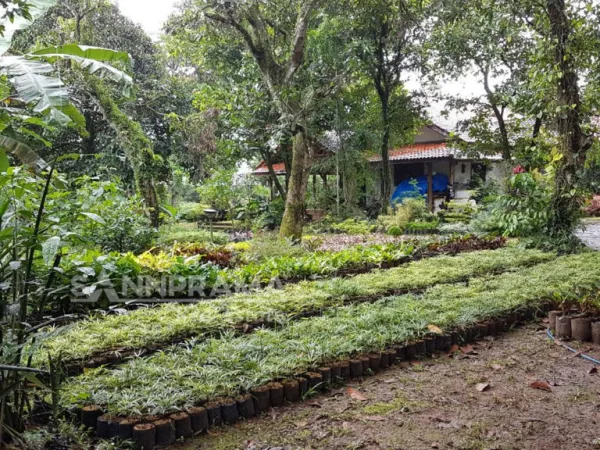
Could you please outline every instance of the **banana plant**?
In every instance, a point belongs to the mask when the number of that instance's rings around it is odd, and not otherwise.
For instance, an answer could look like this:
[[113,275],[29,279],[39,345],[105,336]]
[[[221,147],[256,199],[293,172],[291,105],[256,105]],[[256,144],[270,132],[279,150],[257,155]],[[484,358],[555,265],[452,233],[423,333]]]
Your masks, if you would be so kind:
[[[48,166],[25,141],[24,137],[44,140],[30,128],[22,127],[18,130],[11,126],[12,119],[27,113],[43,120],[34,122],[39,126],[66,126],[73,125],[81,129],[85,128],[85,119],[79,110],[70,101],[68,88],[57,74],[56,65],[63,61],[68,61],[91,74],[108,79],[123,86],[125,95],[130,95],[133,83],[131,76],[127,73],[131,67],[131,59],[129,53],[100,48],[71,44],[58,47],[49,47],[21,56],[0,56],[0,74],[5,75],[12,86],[11,95],[4,99],[4,103],[14,104],[18,107],[4,108],[4,121],[0,115],[0,160],[4,160],[7,151],[19,158],[22,163],[42,168]],[[114,66],[119,64],[123,69]]]

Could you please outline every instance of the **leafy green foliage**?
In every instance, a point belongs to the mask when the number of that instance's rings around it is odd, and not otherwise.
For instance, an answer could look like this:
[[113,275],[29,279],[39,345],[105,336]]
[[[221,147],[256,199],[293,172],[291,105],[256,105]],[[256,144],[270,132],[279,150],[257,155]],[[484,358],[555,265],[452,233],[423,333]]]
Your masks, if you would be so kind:
[[[598,289],[600,282],[600,256],[595,252],[560,258],[554,261],[496,276],[471,279],[468,285],[461,284],[433,286],[422,295],[407,295],[382,299],[374,303],[342,307],[326,312],[323,316],[292,323],[280,329],[265,330],[241,337],[227,335],[207,340],[192,340],[184,347],[179,346],[147,358],[134,359],[118,369],[95,369],[70,381],[65,387],[65,405],[99,404],[108,407],[110,412],[124,414],[165,413],[192,403],[201,402],[224,396],[234,396],[275,379],[291,376],[334,361],[351,357],[357,354],[383,350],[386,346],[418,338],[428,333],[427,324],[434,324],[443,329],[468,325],[525,307],[532,307],[554,297],[556,293],[573,298]],[[211,368],[199,372],[196,367]],[[310,352],[297,352],[310,347]]]
[[510,178],[510,189],[508,193],[502,195],[483,212],[473,223],[476,229],[498,232],[506,236],[524,237],[542,234],[548,225],[548,214],[550,206],[551,193],[543,176],[532,173],[519,173]]
[[86,177],[75,180],[74,198],[68,200],[71,206],[82,211],[83,221],[78,227],[79,234],[85,241],[90,242],[106,252],[128,252],[141,253],[152,247],[157,234],[145,213],[143,200],[135,195],[131,196],[122,190],[116,182],[98,181]]
[[204,214],[204,210],[210,208],[210,206],[205,204],[195,203],[184,203],[178,206],[178,217],[182,220],[188,222],[199,222],[203,218]]
[[371,224],[367,221],[360,220],[354,219],[348,219],[344,221],[336,223],[335,222],[330,225],[329,228],[332,232],[353,235],[361,235],[368,234],[375,230],[376,227]]
[[389,210],[387,215],[381,215],[378,219],[378,224],[382,229],[386,231],[393,227],[396,227],[405,230],[409,222],[421,222],[432,221],[436,218],[427,209],[424,199],[420,197],[412,197],[404,199],[402,203],[398,204],[392,209]]
[[[177,337],[188,336],[200,336],[223,331],[241,323],[257,323],[268,320],[275,323],[286,323],[296,315],[306,311],[316,311],[329,308],[364,298],[376,298],[396,292],[420,290],[438,283],[451,283],[490,272],[508,270],[553,259],[553,255],[513,248],[499,250],[474,252],[454,257],[444,256],[416,261],[398,268],[377,271],[345,279],[305,282],[295,285],[286,285],[283,290],[269,289],[262,292],[236,295],[228,298],[202,302],[188,306],[168,304],[157,308],[136,310],[125,316],[111,316],[83,321],[67,328],[43,344],[52,353],[62,351],[65,359],[85,359],[114,347],[137,349],[167,344]],[[141,326],[152,322],[152,327]]]
[[213,243],[223,245],[229,242],[229,237],[225,233],[214,231],[211,238],[211,233],[206,229],[199,229],[196,224],[168,224],[160,228],[157,243],[164,247],[170,247],[177,243],[184,244]]

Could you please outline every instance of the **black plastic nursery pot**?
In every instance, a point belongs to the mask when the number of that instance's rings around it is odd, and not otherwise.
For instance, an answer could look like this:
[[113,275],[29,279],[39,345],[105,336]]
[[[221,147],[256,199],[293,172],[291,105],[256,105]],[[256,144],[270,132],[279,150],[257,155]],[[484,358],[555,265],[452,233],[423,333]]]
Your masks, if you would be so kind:
[[571,317],[563,315],[556,318],[556,338],[566,340],[571,338]]
[[[221,414],[223,422],[227,424],[232,424],[238,421],[240,417],[237,402],[233,399],[225,399],[221,405]],[[283,395],[283,392],[280,394]]]
[[176,430],[172,419],[168,418],[165,418],[154,421],[154,425],[156,430],[156,445],[161,446],[171,445],[175,442],[176,438]]
[[[505,331],[511,328],[514,324],[534,316],[541,310],[538,308],[525,308],[504,317],[478,323],[447,333],[426,336],[423,340],[394,345],[378,353],[360,355],[349,361],[345,360],[330,363],[323,367],[296,377],[258,387],[234,399],[217,399],[205,405],[191,408],[184,412],[172,414],[167,417],[120,418],[107,414],[103,414],[103,409],[97,406],[87,406],[82,408],[80,416],[82,424],[94,429],[99,438],[112,438],[133,439],[136,449],[150,450],[158,446],[167,446],[180,439],[204,432],[211,427],[234,423],[241,419],[248,419],[288,402],[300,401],[310,389],[323,390],[331,383],[349,378],[358,379],[386,368],[395,364],[399,361],[406,361],[438,351],[447,352],[453,345],[472,341],[492,333]],[[586,329],[589,323],[589,338],[600,340],[600,323],[587,318],[578,322]],[[562,316],[557,318],[557,328],[564,322],[570,325],[573,321],[571,317]],[[583,336],[588,336],[585,330]]]
[[[218,402],[212,402],[207,404],[206,408],[207,408],[209,422],[209,426],[213,427],[222,425],[223,421],[221,411],[221,404]],[[269,394],[268,387],[267,390],[267,404],[268,404]],[[268,410],[268,406],[267,407],[264,411]]]
[[147,423],[135,425],[133,429],[132,438],[134,442],[134,446],[135,450],[147,450],[154,449],[156,445],[156,430],[155,425]]
[[287,380],[283,382],[285,400],[289,402],[296,402],[301,399],[300,384],[297,380]]
[[256,413],[263,413],[269,410],[270,404],[270,388],[266,386],[262,386],[251,390],[251,394],[254,400],[254,405]]
[[583,342],[588,342],[592,340],[591,326],[592,320],[590,317],[574,317],[571,321],[571,338]]
[[122,440],[131,440],[133,437],[133,433],[134,427],[140,423],[140,419],[130,418],[119,420],[117,430],[117,437]]
[[362,360],[358,359],[356,360],[351,360],[349,361],[350,367],[350,377],[351,379],[355,379],[359,378],[363,376],[363,365]]
[[[200,433],[208,429],[209,427],[208,413],[205,407],[193,407],[188,410],[188,415],[189,413],[193,433],[196,434]],[[251,396],[247,395],[249,398],[251,403],[253,402]]]
[[256,412],[254,404],[254,400],[250,394],[247,394],[240,396],[236,399],[239,413],[240,417],[245,419],[249,419],[256,416]]
[[592,322],[591,327],[592,338],[592,342],[597,345],[600,345],[600,321],[594,321],[596,322]]
[[[270,394],[270,406],[276,407],[283,406],[285,397],[284,396],[284,386],[280,383],[275,382],[269,384]],[[309,384],[310,386],[310,379]]]

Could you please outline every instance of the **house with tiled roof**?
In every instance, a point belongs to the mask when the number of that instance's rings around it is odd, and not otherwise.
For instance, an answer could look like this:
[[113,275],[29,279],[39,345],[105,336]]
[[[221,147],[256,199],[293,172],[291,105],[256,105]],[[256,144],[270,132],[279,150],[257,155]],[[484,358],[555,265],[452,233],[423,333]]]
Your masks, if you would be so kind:
[[[389,152],[392,169],[394,186],[398,187],[403,183],[416,179],[425,180],[428,207],[433,211],[438,209],[443,203],[453,199],[466,202],[470,199],[470,187],[475,176],[486,181],[500,181],[502,177],[501,166],[502,160],[500,155],[484,155],[470,150],[466,152],[451,137],[449,132],[434,124],[422,127],[416,135],[412,144],[394,149]],[[367,199],[379,198],[381,154],[374,154],[368,158],[375,177],[371,186],[365,186]],[[263,160],[253,173],[258,176],[269,176],[269,169]],[[272,165],[276,176],[286,176],[285,164],[277,163]],[[327,159],[326,152],[320,152],[316,159]],[[442,187],[433,180],[448,180]],[[327,185],[327,174],[321,174]]]
[[[500,155],[488,155],[478,154],[473,151],[466,152],[450,138],[450,133],[437,125],[432,124],[423,127],[416,135],[413,143],[390,151],[390,161],[392,168],[394,186],[398,186],[407,180],[427,178],[427,190],[428,204],[431,210],[437,209],[443,202],[453,199],[460,201],[468,201],[470,197],[470,190],[471,182],[476,176],[487,182],[494,180],[498,181],[502,180],[501,165],[502,159]],[[432,189],[433,180],[436,175],[441,175],[446,177],[448,181],[447,190]],[[372,166],[377,167],[382,161],[381,155],[373,155],[368,159]]]

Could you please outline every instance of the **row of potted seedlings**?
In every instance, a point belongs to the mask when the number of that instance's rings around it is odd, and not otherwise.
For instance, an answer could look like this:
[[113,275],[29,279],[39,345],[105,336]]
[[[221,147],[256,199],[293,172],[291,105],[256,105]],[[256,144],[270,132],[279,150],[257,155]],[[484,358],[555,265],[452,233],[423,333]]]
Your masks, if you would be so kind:
[[[496,319],[475,323],[474,325],[441,334],[430,334],[419,340],[392,346],[379,353],[363,354],[347,360],[336,361],[292,378],[274,381],[235,398],[217,399],[199,406],[165,416],[121,417],[105,414],[103,407],[95,405],[83,407],[80,412],[81,424],[94,431],[99,439],[113,439],[130,440],[134,442],[134,448],[140,450],[151,450],[158,446],[170,445],[181,439],[189,438],[202,433],[213,427],[234,423],[243,419],[250,419],[275,407],[283,406],[287,402],[299,402],[310,392],[325,390],[332,385],[374,374],[402,361],[409,361],[430,356],[436,352],[450,352],[458,343],[467,343],[483,337],[507,331],[516,324],[529,321],[535,318],[538,311],[536,307],[519,310]],[[547,311],[550,305],[543,305],[542,310]]]
[[568,340],[572,339],[582,342],[592,342],[600,346],[600,317],[594,317],[589,315],[576,312],[565,313],[561,310],[554,310],[549,312],[548,318],[550,330],[554,333],[556,338],[563,340]]

